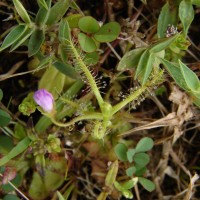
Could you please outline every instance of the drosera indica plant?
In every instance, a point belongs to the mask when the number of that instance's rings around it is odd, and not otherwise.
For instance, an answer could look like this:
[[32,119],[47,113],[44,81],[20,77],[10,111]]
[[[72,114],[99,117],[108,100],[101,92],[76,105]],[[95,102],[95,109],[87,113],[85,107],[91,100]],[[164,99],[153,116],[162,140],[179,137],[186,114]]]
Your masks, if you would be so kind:
[[[14,131],[10,131],[7,127],[11,119],[7,112],[0,110],[0,125],[7,135],[11,135],[18,143],[10,146],[6,152],[0,152],[4,155],[0,160],[0,167],[13,162],[17,166],[23,178],[27,171],[35,168],[28,193],[32,199],[37,199],[37,193],[41,194],[41,199],[48,198],[49,193],[60,188],[63,183],[67,181],[67,190],[63,194],[56,192],[60,200],[67,199],[75,188],[76,182],[68,174],[70,167],[66,161],[67,157],[71,161],[64,148],[56,130],[72,130],[78,123],[82,123],[84,134],[79,134],[80,142],[86,138],[102,144],[103,149],[107,143],[107,138],[112,138],[116,141],[113,147],[115,155],[111,160],[105,179],[105,184],[97,200],[104,200],[115,188],[126,198],[133,198],[132,190],[138,182],[148,191],[153,191],[155,187],[151,181],[143,177],[150,159],[147,153],[153,146],[153,139],[146,137],[142,138],[134,147],[121,142],[117,136],[115,121],[119,121],[118,114],[122,111],[126,112],[131,103],[134,108],[137,101],[141,102],[158,86],[165,81],[163,66],[179,86],[187,92],[192,97],[195,104],[200,106],[200,85],[197,75],[180,60],[183,51],[187,50],[189,44],[187,40],[188,30],[194,16],[192,4],[190,1],[182,0],[178,6],[177,12],[172,18],[167,14],[171,11],[167,2],[160,13],[158,24],[158,41],[143,48],[137,48],[125,53],[118,64],[116,78],[125,71],[134,71],[134,78],[138,84],[137,88],[133,88],[130,92],[117,102],[113,103],[109,95],[102,93],[102,84],[104,77],[100,79],[93,72],[95,65],[99,61],[98,52],[101,47],[101,43],[108,43],[118,39],[121,29],[117,22],[109,22],[102,25],[91,16],[85,16],[74,1],[66,0],[59,0],[53,6],[51,0],[38,0],[39,9],[35,16],[30,15],[19,0],[13,0],[19,25],[10,30],[0,48],[0,52],[9,47],[11,52],[23,45],[27,46],[29,57],[37,60],[36,70],[46,66],[47,69],[40,79],[38,90],[29,94],[19,106],[19,110],[25,115],[29,116],[35,112],[36,108],[41,112],[42,116],[35,126],[30,118],[28,126],[17,123]],[[126,165],[126,170],[123,175],[126,179],[120,180],[119,169],[121,165]],[[88,88],[88,94],[75,97],[85,84]],[[182,33],[176,29],[177,21],[176,16],[179,16],[183,29]],[[79,13],[66,15],[70,8]],[[177,55],[176,62],[172,62],[173,54]],[[21,154],[21,163],[15,158]],[[70,147],[73,152],[79,151],[80,143],[77,150]],[[188,19],[186,15],[186,10],[190,10]],[[0,89],[0,100],[4,97]],[[54,131],[48,133],[47,128]],[[22,162],[25,168],[20,167]],[[22,153],[28,149],[27,154]],[[162,20],[168,15],[167,20]]]

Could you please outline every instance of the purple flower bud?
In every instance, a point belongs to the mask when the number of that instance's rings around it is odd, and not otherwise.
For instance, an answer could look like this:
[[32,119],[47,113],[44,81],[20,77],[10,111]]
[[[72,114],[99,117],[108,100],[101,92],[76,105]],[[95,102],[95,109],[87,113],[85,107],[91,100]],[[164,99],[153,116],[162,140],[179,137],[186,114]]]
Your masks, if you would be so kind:
[[53,109],[54,100],[52,94],[48,92],[48,91],[44,89],[39,89],[41,90],[36,91],[33,96],[34,99],[37,104],[42,107],[42,109],[46,112],[50,113]]

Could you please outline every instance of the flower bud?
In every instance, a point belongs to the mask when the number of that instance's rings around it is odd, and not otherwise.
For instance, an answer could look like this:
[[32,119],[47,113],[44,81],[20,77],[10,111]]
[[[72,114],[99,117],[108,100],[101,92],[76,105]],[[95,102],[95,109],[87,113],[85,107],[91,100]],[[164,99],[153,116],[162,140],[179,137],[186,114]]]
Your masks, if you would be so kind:
[[44,89],[41,89],[35,92],[33,97],[36,103],[46,112],[50,113],[53,109],[54,104],[54,100],[52,94],[48,92],[48,91]]

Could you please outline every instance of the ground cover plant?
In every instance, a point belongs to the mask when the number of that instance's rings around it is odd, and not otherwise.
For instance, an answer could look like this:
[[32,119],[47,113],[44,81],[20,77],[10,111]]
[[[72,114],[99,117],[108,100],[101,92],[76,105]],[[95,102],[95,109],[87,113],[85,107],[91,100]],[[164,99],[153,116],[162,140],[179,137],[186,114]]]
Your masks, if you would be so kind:
[[166,1],[150,0],[124,1],[106,0],[102,1],[68,0],[39,0],[35,1],[15,0],[10,1],[2,0],[0,4],[1,28],[0,67],[0,198],[4,200],[28,199],[33,200],[57,199],[62,200],[73,199],[96,199],[100,200],[111,199],[161,199],[199,199],[199,150],[200,138],[198,133],[199,125],[200,92],[199,69],[199,22],[200,0],[184,0]]

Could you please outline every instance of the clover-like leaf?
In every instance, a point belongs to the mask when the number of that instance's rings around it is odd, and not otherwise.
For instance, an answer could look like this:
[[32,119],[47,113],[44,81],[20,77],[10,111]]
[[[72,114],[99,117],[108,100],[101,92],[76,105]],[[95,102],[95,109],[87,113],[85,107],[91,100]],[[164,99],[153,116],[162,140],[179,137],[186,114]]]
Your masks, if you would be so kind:
[[83,51],[88,52],[94,52],[97,48],[95,41],[90,37],[83,33],[79,33],[78,35],[78,39],[81,47],[83,50]]
[[133,159],[135,162],[136,163],[141,167],[143,167],[147,165],[149,163],[150,159],[148,155],[149,154],[143,153],[139,153],[135,154],[135,155]]
[[139,182],[147,191],[152,192],[155,188],[155,184],[151,181],[145,178],[141,177],[140,176],[138,180]]
[[119,34],[120,34],[121,28],[119,24],[120,23],[115,22],[112,22],[108,23],[102,26],[99,30],[99,31],[94,34],[94,38],[99,42],[110,42],[115,40],[115,38],[116,40]]
[[114,149],[115,153],[117,156],[119,160],[123,161],[127,161],[127,153],[128,149],[126,145],[121,143],[120,143],[116,145]]
[[145,137],[141,139],[137,144],[135,150],[137,153],[141,152],[145,152],[151,150],[154,144],[153,140],[152,139],[148,137]]
[[97,20],[90,16],[86,16],[81,18],[80,19],[78,23],[78,25],[81,30],[82,31],[86,33],[96,33],[99,29],[100,27],[97,21]]

